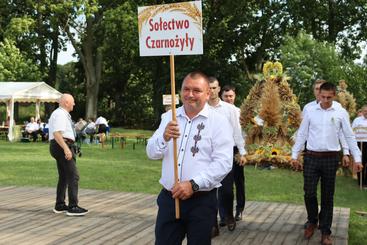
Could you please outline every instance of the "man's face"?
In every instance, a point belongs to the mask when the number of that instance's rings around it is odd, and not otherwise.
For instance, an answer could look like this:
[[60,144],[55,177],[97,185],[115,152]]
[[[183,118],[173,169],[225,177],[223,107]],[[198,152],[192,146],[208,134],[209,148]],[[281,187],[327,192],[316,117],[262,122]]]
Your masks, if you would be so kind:
[[323,109],[327,109],[327,108],[331,107],[333,100],[335,96],[335,91],[324,90],[320,90],[320,94],[319,95],[321,106]]
[[65,107],[65,109],[69,112],[73,111],[73,108],[75,104],[74,100],[75,99],[71,96],[67,98],[65,104],[66,109]]
[[228,90],[230,91],[223,91],[222,96],[222,100],[228,103],[233,104],[234,104],[235,99],[236,95],[234,91],[232,90]]
[[218,81],[213,81],[215,82],[209,83],[210,91],[210,99],[213,100],[217,99],[219,97],[220,87]]
[[319,97],[320,92],[320,88],[322,84],[317,84],[314,86],[313,93],[314,91],[314,95],[317,101],[318,100],[319,101],[320,100]]
[[361,112],[364,117],[367,118],[367,107],[363,107]]
[[187,114],[195,115],[199,113],[204,107],[209,98],[209,88],[208,84],[205,80],[204,78],[200,77],[193,79],[187,76],[183,82],[181,92],[181,99]]

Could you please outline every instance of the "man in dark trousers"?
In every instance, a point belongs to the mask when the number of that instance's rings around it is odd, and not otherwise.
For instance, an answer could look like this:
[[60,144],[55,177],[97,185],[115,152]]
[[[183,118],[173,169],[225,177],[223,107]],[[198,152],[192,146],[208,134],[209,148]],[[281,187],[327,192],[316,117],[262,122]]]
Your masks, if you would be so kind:
[[[59,178],[57,186],[57,191],[55,208],[52,210],[56,213],[65,213],[69,216],[83,216],[89,211],[78,206],[78,186],[79,176],[76,163],[75,129],[69,113],[73,110],[74,105],[74,98],[69,94],[63,94],[59,101],[59,108],[52,113],[49,122],[49,129],[50,151],[51,155],[57,162],[57,166]],[[66,189],[68,189],[68,195],[69,205],[65,205],[65,199]]]
[[[291,162],[296,169],[303,169],[304,183],[304,198],[308,219],[304,234],[305,239],[310,239],[318,225],[321,232],[321,243],[324,245],[332,245],[331,232],[331,228],[333,215],[334,197],[336,174],[339,162],[339,153],[341,149],[339,142],[339,136],[342,132],[355,160],[355,167],[357,171],[361,171],[362,167],[361,162],[361,153],[358,148],[354,134],[350,125],[346,111],[342,107],[336,106],[333,100],[336,94],[336,85],[326,82],[321,85],[319,94],[320,102],[308,109],[307,113],[304,117],[300,126],[295,143],[292,149],[292,160]],[[319,179],[321,179],[321,209],[318,213],[317,186]],[[299,164],[298,155],[302,150],[307,140],[303,166]]]
[[[233,135],[234,143],[232,150],[234,154],[239,153],[239,164],[244,165],[246,161],[246,157],[245,142],[241,132],[241,127],[239,121],[239,116],[237,108],[232,104],[222,101],[219,96],[220,89],[220,85],[218,79],[214,77],[209,77],[210,95],[208,102],[212,109],[225,116],[229,121],[233,131]],[[219,215],[221,220],[219,225],[223,226],[227,225],[228,231],[234,231],[236,226],[236,220],[233,211],[234,192],[233,191],[234,175],[234,171],[235,167],[234,165],[232,171],[221,181],[222,186],[218,190],[218,207]],[[213,227],[212,236],[214,237],[219,234],[219,229],[217,224]],[[233,165],[238,164],[233,161]],[[235,213],[239,216],[238,212]],[[242,209],[241,212],[242,215]]]
[[[226,118],[210,108],[207,102],[209,95],[209,86],[208,77],[200,72],[192,72],[185,77],[181,89],[181,99],[184,106],[177,108],[177,119],[172,121],[172,112],[168,111],[162,115],[162,120],[158,129],[148,141],[147,148],[147,154],[150,159],[162,159],[162,173],[159,181],[163,188],[157,199],[158,209],[155,231],[156,245],[181,244],[186,235],[188,244],[206,245],[211,243],[211,230],[215,222],[217,204],[216,191],[221,181],[231,171],[233,154],[232,150],[233,144],[232,128]],[[173,138],[177,139],[178,177],[179,182],[175,185],[174,172],[174,154]],[[180,199],[180,220],[175,220],[175,198]]]
[[[238,221],[242,220],[242,214],[244,210],[245,204],[245,183],[244,166],[247,161],[237,162],[234,156],[233,168],[234,182],[236,190],[236,207],[235,220]],[[222,100],[235,106],[236,108],[238,121],[240,118],[240,108],[234,105],[236,96],[235,87],[231,85],[225,85],[222,89]],[[234,154],[239,153],[237,146],[234,146]],[[245,138],[242,129],[240,128],[243,138]]]

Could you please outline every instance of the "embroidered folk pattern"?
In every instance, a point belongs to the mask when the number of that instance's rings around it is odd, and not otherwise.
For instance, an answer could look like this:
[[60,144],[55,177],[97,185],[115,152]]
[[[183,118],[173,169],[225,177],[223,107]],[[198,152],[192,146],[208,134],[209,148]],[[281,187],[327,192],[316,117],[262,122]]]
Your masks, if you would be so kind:
[[194,138],[195,143],[193,147],[191,147],[191,151],[193,154],[193,158],[195,155],[195,154],[199,152],[199,147],[197,145],[198,141],[202,140],[201,139],[201,134],[200,136],[201,129],[202,131],[205,127],[206,126],[202,123],[201,123],[197,125],[198,132],[195,136],[194,134],[193,140]]

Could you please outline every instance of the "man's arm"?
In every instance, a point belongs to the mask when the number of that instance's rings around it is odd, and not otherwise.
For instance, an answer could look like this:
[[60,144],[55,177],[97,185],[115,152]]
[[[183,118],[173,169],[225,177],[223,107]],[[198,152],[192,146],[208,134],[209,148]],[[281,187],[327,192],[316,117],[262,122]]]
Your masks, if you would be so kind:
[[65,155],[65,157],[67,160],[71,160],[72,158],[72,153],[68,146],[65,142],[60,131],[56,131],[53,133],[55,140],[64,151]]
[[357,172],[361,171],[363,167],[361,163],[361,152],[358,147],[355,137],[355,136],[351,127],[349,120],[348,121],[344,114],[341,118],[341,121],[342,131],[346,141],[353,156],[355,161],[355,165],[354,167],[357,171]]
[[237,146],[240,156],[239,163],[237,163],[241,166],[242,166],[246,163],[246,159],[245,156],[247,153],[245,149],[245,140],[244,140],[242,132],[241,127],[239,120],[239,115],[235,106],[231,106],[230,108],[231,108],[230,122],[233,128],[233,136],[236,147]]
[[302,167],[298,159],[299,152],[304,149],[304,145],[307,139],[309,131],[310,119],[308,113],[307,113],[303,119],[297,133],[296,139],[295,143],[292,148],[292,158],[291,163],[293,167],[297,170],[302,170]]
[[[232,167],[233,153],[233,131],[228,120],[223,117],[213,119],[216,122],[212,126],[211,142],[212,146],[211,160],[209,160],[208,165],[204,170],[196,174],[192,179],[198,186],[200,190],[207,190],[215,188],[222,181],[224,177],[228,174]],[[173,198],[177,197],[183,200],[188,199],[193,194],[192,185],[189,180],[187,181],[183,181],[176,184],[172,190]],[[218,130],[216,129],[222,125],[223,130]]]
[[168,124],[171,119],[170,115],[166,113],[162,114],[162,119],[160,124],[159,127],[148,141],[146,149],[147,156],[151,159],[155,160],[160,159],[162,159],[164,154],[167,150],[168,142],[171,139],[166,140],[164,135]]

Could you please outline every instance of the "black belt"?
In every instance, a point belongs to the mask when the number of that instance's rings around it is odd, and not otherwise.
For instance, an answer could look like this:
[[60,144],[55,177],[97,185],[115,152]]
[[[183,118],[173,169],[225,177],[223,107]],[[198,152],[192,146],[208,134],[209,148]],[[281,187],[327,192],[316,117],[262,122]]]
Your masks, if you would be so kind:
[[337,157],[341,154],[340,153],[339,151],[334,151],[318,152],[314,151],[306,150],[304,154],[308,156],[318,157],[319,158],[333,157]]
[[[75,142],[72,140],[67,138],[63,138],[64,142],[69,145],[73,145]],[[53,143],[57,143],[55,139],[53,139],[49,142]]]
[[69,144],[74,144],[75,142],[75,141],[68,138],[63,138],[66,143]]
[[[195,198],[207,195],[210,193],[214,192],[218,189],[215,188],[215,189],[208,191],[200,191],[194,192],[192,196],[189,198]],[[164,188],[163,187],[162,191],[172,196],[172,192]]]

